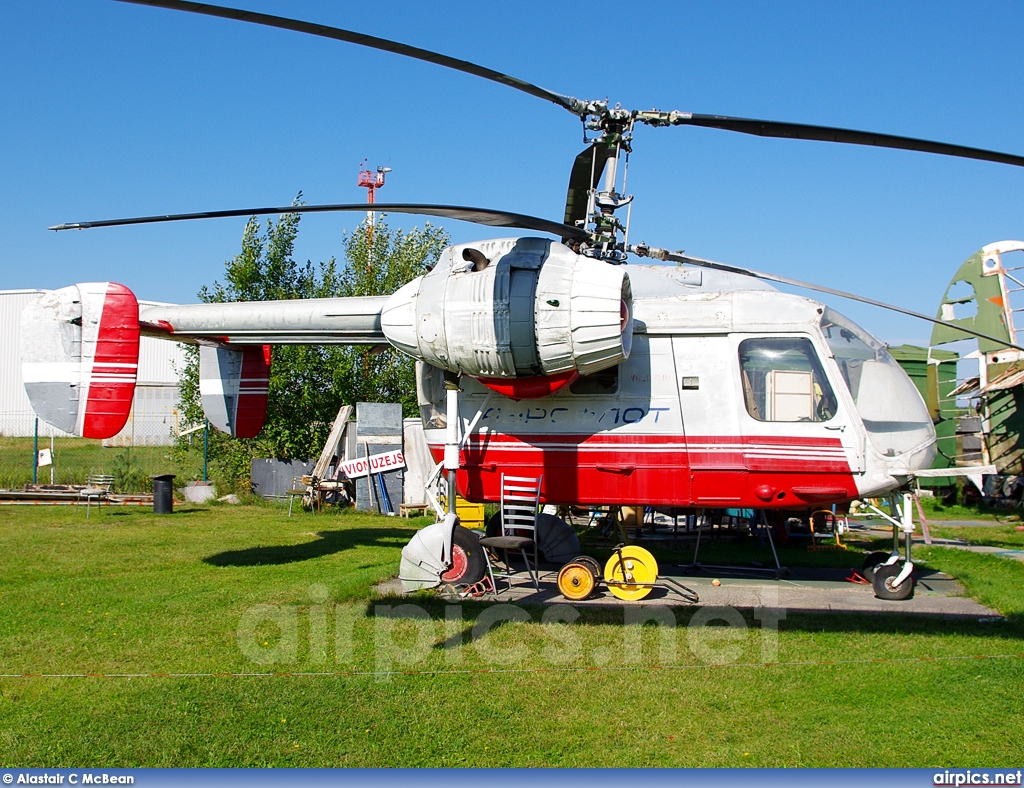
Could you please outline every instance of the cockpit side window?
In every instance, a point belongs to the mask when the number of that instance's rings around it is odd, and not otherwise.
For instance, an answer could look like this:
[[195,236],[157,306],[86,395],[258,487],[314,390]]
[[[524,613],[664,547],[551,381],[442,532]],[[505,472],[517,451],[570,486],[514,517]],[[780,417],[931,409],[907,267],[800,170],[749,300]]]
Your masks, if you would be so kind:
[[853,397],[855,403],[858,402],[861,385],[861,377],[865,362],[879,361],[887,363],[890,359],[883,345],[867,336],[840,316],[827,308],[821,322],[821,328],[834,358]]
[[837,402],[810,339],[797,337],[773,337],[743,340],[739,345],[739,354],[744,401],[749,415],[760,421],[783,422],[827,422],[836,415]]

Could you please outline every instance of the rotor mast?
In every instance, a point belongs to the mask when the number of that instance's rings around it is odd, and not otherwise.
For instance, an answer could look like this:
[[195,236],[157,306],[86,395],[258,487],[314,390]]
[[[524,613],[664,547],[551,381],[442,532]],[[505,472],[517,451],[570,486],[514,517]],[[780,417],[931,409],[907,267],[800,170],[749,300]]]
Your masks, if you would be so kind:
[[[583,253],[611,262],[625,263],[629,213],[624,224],[615,215],[616,210],[630,205],[633,196],[624,193],[634,121],[632,113],[617,106],[609,110],[606,101],[588,105],[594,110],[584,118],[584,141],[591,145],[591,188],[588,195],[587,214],[583,227],[592,235],[592,242],[583,246]],[[604,181],[600,191],[596,185],[600,180],[599,161],[604,168]],[[622,175],[622,191],[618,188],[620,171]],[[589,138],[586,132],[597,132],[598,136]],[[619,232],[623,233],[623,242],[619,241]]]

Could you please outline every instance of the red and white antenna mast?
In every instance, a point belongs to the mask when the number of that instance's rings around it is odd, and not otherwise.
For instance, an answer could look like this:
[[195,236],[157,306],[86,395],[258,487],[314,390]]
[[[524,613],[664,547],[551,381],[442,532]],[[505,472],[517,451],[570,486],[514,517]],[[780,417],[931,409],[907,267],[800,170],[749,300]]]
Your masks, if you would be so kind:
[[[359,187],[363,187],[367,189],[368,205],[372,206],[375,202],[375,193],[378,188],[382,188],[385,184],[385,179],[386,173],[391,172],[391,168],[382,166],[378,166],[375,171],[371,170],[366,167],[367,160],[365,158],[360,166],[360,170],[357,183]],[[372,229],[375,219],[375,214],[372,209],[367,212],[368,226]]]

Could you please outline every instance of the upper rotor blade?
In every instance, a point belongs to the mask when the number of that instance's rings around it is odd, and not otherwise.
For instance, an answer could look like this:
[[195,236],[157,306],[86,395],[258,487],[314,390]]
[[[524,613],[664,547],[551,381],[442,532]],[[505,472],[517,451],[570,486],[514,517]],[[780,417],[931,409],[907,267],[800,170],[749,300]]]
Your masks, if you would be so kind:
[[1024,347],[1019,346],[1002,339],[995,337],[898,306],[828,287],[790,278],[687,255],[668,252],[664,250],[651,250],[653,257],[746,276],[832,295],[860,302],[906,315],[939,325],[948,326],[969,335],[988,340],[1004,346],[1024,351]]
[[835,142],[924,152],[1001,163],[1024,167],[1024,156],[1010,154],[957,145],[893,135],[805,124],[688,113],[672,113],[672,125],[691,125],[728,130],[758,136]]
[[118,0],[122,2],[152,6],[229,19],[300,32],[389,52],[432,63],[496,82],[536,97],[550,101],[578,115],[586,114],[586,104],[577,99],[554,92],[522,80],[473,63],[420,48],[381,38],[343,29],[289,18],[186,0]]
[[515,228],[548,233],[561,237],[585,241],[589,239],[589,235],[585,230],[538,217],[474,207],[421,204],[383,203],[358,203],[353,204],[307,205],[238,209],[218,211],[65,223],[47,228],[56,231],[62,230],[145,224],[209,218],[221,218],[276,214],[333,212],[338,211],[363,212],[370,210],[382,212],[421,215],[460,220],[489,226]]
[[486,79],[554,103],[581,117],[591,115],[608,116],[617,112],[624,116],[632,116],[636,121],[656,126],[690,125],[727,130],[758,136],[836,142],[916,151],[1023,166],[1024,156],[901,136],[806,124],[681,112],[609,110],[605,102],[593,103],[555,92],[477,64],[402,43],[339,28],[278,16],[186,0],[118,0],[122,2],[172,9],[300,32],[377,49],[432,63]]

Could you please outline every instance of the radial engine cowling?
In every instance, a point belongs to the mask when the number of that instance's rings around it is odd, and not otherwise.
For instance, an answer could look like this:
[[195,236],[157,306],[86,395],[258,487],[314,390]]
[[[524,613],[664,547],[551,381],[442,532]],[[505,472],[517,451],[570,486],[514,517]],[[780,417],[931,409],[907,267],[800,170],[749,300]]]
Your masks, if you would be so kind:
[[581,256],[555,241],[521,237],[447,247],[434,270],[402,287],[388,299],[382,313],[382,329],[389,342],[407,354],[439,368],[483,379],[505,379],[591,373],[620,363],[628,357],[632,341],[632,300],[629,278],[624,268]]

